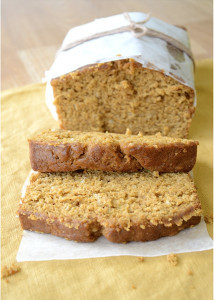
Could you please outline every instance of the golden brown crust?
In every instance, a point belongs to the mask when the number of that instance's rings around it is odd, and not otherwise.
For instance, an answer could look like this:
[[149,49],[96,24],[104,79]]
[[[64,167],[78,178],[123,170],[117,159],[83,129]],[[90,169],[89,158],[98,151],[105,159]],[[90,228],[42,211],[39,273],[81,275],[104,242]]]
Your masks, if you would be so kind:
[[[31,165],[33,170],[43,172],[69,172],[77,170],[86,169],[107,171],[128,172],[134,172],[143,168],[151,171],[166,172],[189,172],[193,167],[196,161],[197,151],[197,142],[191,141],[187,142],[183,140],[178,142],[176,139],[166,143],[164,137],[161,145],[161,137],[158,138],[154,136],[154,143],[149,143],[142,137],[140,141],[134,139],[141,137],[132,136],[121,138],[122,135],[114,135],[114,142],[106,141],[103,139],[110,136],[106,133],[100,133],[97,141],[92,140],[86,143],[74,138],[72,142],[68,142],[68,137],[64,142],[61,136],[65,131],[56,131],[59,135],[57,142],[48,137],[47,140],[41,140],[37,137],[33,139],[29,140],[30,155]],[[94,138],[98,135],[94,132]],[[159,139],[159,143],[157,145],[157,139]]]
[[[148,226],[143,229],[138,225],[131,226],[129,230],[114,228],[104,228],[95,222],[91,224],[83,223],[79,225],[78,229],[73,228],[75,227],[70,228],[65,226],[57,220],[50,224],[48,224],[45,217],[40,219],[33,220],[29,218],[30,212],[23,212],[19,211],[19,218],[23,229],[28,230],[51,234],[56,236],[65,238],[69,240],[73,240],[79,242],[92,242],[96,240],[99,236],[103,235],[107,239],[112,242],[117,243],[121,243],[135,241],[140,241],[142,242],[155,240],[167,236],[172,236],[178,234],[182,230],[196,225],[200,222],[201,216],[195,216],[191,217],[188,221],[184,221],[179,227],[175,224],[169,227],[167,227],[162,224],[156,226],[152,224],[148,224]],[[95,226],[96,231],[92,231]]]
[[[54,222],[48,222],[47,217],[40,215],[40,218],[38,218],[38,215],[33,218],[31,212],[27,212],[20,210],[19,213],[19,218],[21,225],[24,230],[29,230],[44,233],[50,234],[70,240],[81,242],[92,242],[98,238],[101,234],[100,229],[100,225],[95,221],[90,223],[84,222],[78,224],[78,229],[74,227],[67,227],[56,218]],[[94,232],[93,228],[98,228],[98,230]]]
[[115,148],[103,145],[93,145],[90,147],[85,147],[81,143],[75,144],[63,144],[55,146],[33,141],[29,142],[30,150],[30,157],[32,169],[36,171],[45,172],[68,172],[82,169],[86,169],[108,171],[114,171],[123,172],[136,171],[142,169],[142,167],[133,156],[127,159],[125,158],[125,154],[121,152],[119,147]]
[[108,228],[103,231],[103,236],[104,234],[105,238],[112,242],[119,243],[134,241],[142,241],[142,242],[155,240],[160,238],[163,237],[169,236],[173,236],[177,234],[182,230],[198,224],[199,223],[201,218],[199,216],[195,216],[193,217],[187,221],[183,221],[182,225],[178,226],[174,224],[170,227],[166,227],[162,224],[160,224],[156,226],[152,224],[150,224],[144,229],[141,228],[140,225],[131,226],[129,231],[122,229],[118,232],[116,229],[112,228]]
[[194,166],[196,161],[197,151],[197,145],[193,143],[194,144],[185,145],[181,143],[176,143],[171,145],[164,145],[156,147],[141,145],[134,147],[127,145],[121,146],[122,151],[126,154],[135,158],[140,164],[144,168],[152,171],[165,172],[189,172]]

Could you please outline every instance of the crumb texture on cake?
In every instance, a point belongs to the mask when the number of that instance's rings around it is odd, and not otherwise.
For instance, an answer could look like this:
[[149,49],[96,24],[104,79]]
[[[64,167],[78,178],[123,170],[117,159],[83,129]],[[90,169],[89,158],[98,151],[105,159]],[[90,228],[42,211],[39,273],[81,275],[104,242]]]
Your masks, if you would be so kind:
[[172,266],[176,266],[178,263],[178,256],[176,254],[172,253],[167,255],[167,260]]
[[154,240],[162,236],[176,235],[180,230],[197,224],[200,221],[201,209],[195,186],[189,174],[185,173],[165,173],[155,178],[150,171],[145,171],[133,173],[115,173],[96,171],[81,171],[69,173],[42,173],[32,174],[31,179],[19,209],[19,216],[23,229],[49,233],[69,239],[79,241],[92,241],[103,235],[109,240],[113,242],[143,241]]
[[15,274],[19,272],[20,272],[21,269],[20,266],[15,263],[10,266],[2,266],[1,271],[1,278],[6,278]]
[[165,75],[161,70],[159,71],[146,68],[132,59],[121,60],[87,66],[83,68],[51,80],[54,97],[54,103],[58,116],[61,128],[65,129],[85,131],[106,131],[120,133],[124,133],[126,128],[130,128],[135,135],[140,131],[147,135],[152,135],[160,131],[164,135],[178,137],[187,137],[194,110],[194,90],[171,77]]
[[30,158],[32,167],[35,171],[46,172],[65,172],[83,169],[124,172],[132,172],[143,169],[147,169],[151,171],[164,172],[189,172],[193,167],[196,161],[198,142],[191,140],[161,136],[161,134],[157,134],[152,136],[142,136],[142,134],[137,135],[94,132],[86,132],[63,130],[56,129],[54,130],[47,130],[40,132],[29,138]]

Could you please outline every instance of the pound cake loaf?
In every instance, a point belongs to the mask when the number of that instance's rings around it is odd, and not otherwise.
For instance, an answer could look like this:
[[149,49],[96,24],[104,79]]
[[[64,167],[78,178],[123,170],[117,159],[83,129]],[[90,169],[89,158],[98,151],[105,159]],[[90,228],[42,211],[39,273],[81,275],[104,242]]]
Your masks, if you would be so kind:
[[[53,65],[46,75],[47,80],[46,101],[53,115],[59,122],[60,127],[64,129],[84,131],[94,131],[122,133],[129,127],[135,135],[140,131],[146,135],[153,135],[158,132],[168,136],[184,138],[188,136],[189,129],[195,108],[194,71],[193,59],[191,54],[187,30],[166,23],[154,18],[149,18],[141,29],[140,24],[148,17],[142,13],[129,13],[129,18],[123,14],[97,20],[70,30],[66,37]],[[138,30],[146,30],[146,34],[141,36],[136,34],[132,27],[133,23]],[[112,29],[121,30],[121,28],[128,30],[107,35]],[[92,37],[97,34],[102,36],[95,38]],[[152,36],[155,31],[156,37]]]
[[144,168],[152,171],[165,172],[189,172],[193,167],[196,160],[198,142],[191,140],[187,140],[178,138],[164,137],[157,134],[153,136],[131,135],[96,132],[84,132],[64,130],[57,130],[47,130],[34,135],[29,139],[30,157],[32,169],[36,171],[45,172],[66,172],[84,169],[124,172],[133,172]]
[[164,236],[171,236],[188,227],[194,226],[200,222],[201,209],[195,186],[188,173],[164,173],[157,177],[148,171],[129,173],[110,173],[98,171],[80,171],[69,173],[37,173],[31,175],[30,182],[22,196],[22,201],[18,211],[21,224],[23,229],[52,234],[67,239],[82,242],[92,242],[102,235],[112,242],[120,243],[132,241],[148,241],[157,239]]

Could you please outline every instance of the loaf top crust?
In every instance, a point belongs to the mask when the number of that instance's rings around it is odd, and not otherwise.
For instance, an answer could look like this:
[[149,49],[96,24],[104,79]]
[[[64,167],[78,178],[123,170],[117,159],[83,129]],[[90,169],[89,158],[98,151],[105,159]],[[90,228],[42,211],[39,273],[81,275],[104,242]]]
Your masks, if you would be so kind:
[[156,177],[149,171],[122,174],[97,171],[80,171],[82,172],[64,173],[35,173],[31,175],[30,182],[22,198],[22,203],[19,209],[20,214],[27,214],[32,220],[46,218],[47,222],[51,223],[57,220],[64,224],[66,227],[78,229],[79,226],[85,223],[90,224],[96,221],[104,228],[113,228],[124,229],[128,231],[131,226],[139,225],[143,227],[151,224],[156,226],[162,224],[167,227],[174,225],[180,226],[183,221],[187,221],[194,216],[200,216],[201,213],[200,204],[194,184],[188,173],[182,173],[162,174]]
[[48,144],[52,144],[57,145],[77,142],[82,143],[86,145],[95,143],[102,144],[112,144],[125,143],[130,146],[138,144],[139,145],[144,145],[156,147],[164,145],[173,145],[177,144],[190,145],[196,145],[200,144],[196,141],[187,139],[175,138],[163,136],[159,133],[155,135],[148,135],[144,136],[140,133],[137,135],[131,135],[127,129],[127,134],[123,134],[96,132],[87,132],[75,131],[56,129],[49,129],[38,133],[29,138],[28,141],[33,141],[44,142]]

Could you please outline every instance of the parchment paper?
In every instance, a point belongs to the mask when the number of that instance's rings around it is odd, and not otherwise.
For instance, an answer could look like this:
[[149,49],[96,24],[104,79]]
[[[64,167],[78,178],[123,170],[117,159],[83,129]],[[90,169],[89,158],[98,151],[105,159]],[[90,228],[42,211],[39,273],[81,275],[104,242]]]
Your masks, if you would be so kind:
[[127,255],[130,256],[138,256],[151,257],[165,255],[172,253],[179,253],[199,251],[208,250],[213,248],[213,242],[208,234],[205,223],[203,219],[198,226],[181,231],[178,235],[171,237],[165,237],[155,241],[147,242],[133,242],[125,244],[117,244],[109,242],[103,237],[92,243],[78,243],[61,238],[46,234],[42,234],[28,231],[24,231],[22,239],[17,256],[17,262],[26,261],[60,260],[63,259],[72,259],[93,258],[98,257],[121,256]]
[[[134,37],[130,32],[124,32],[91,40],[77,46],[66,51],[59,51],[56,56],[55,60],[49,71],[46,71],[45,78],[47,82],[46,95],[46,103],[54,118],[58,119],[54,102],[53,92],[50,83],[52,79],[62,75],[76,70],[87,65],[130,58],[132,58],[147,68],[161,71],[185,85],[189,86],[194,89],[194,67],[191,58],[185,53],[170,45],[164,40],[157,38],[146,36],[139,38]],[[94,21],[71,29],[67,34],[62,44],[63,45],[99,32],[115,29],[129,24],[123,14],[113,16],[94,20]],[[153,17],[144,25],[151,29],[156,30],[176,39],[187,47],[189,47],[188,33],[182,29],[164,22]],[[128,13],[132,20],[136,22],[143,21],[147,15],[143,13],[135,12]],[[195,104],[196,106],[196,97]]]

